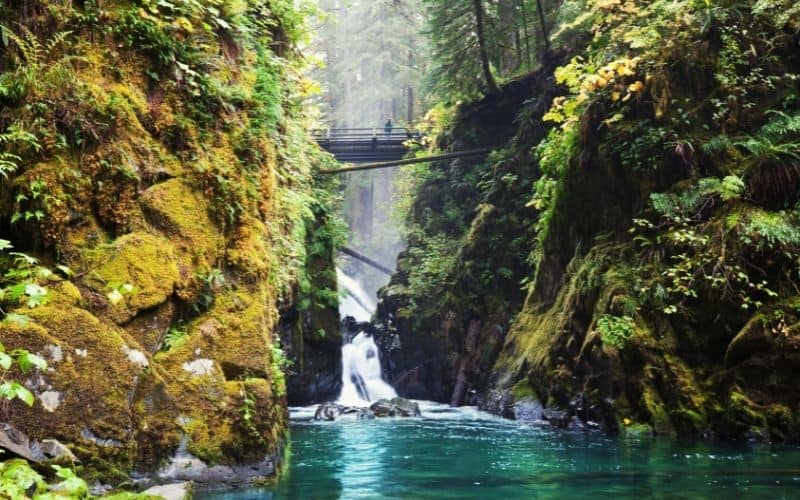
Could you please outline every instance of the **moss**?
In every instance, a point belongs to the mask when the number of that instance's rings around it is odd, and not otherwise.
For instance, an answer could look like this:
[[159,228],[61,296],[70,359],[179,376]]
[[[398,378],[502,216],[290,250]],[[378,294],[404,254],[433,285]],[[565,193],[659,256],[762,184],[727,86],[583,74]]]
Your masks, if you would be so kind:
[[537,398],[536,394],[532,387],[525,381],[520,381],[513,386],[511,390],[513,396],[515,401],[519,401],[528,398]]
[[80,291],[72,282],[66,281],[59,281],[48,286],[48,305],[66,307],[79,305],[82,300],[82,297]]
[[204,419],[194,419],[184,426],[188,440],[187,445],[187,450],[193,455],[210,464],[216,464],[221,462],[225,456],[223,449],[232,438],[231,425],[229,421],[224,420],[215,422],[211,431],[209,428],[209,422]]
[[252,217],[244,224],[239,225],[232,236],[226,256],[226,262],[231,266],[241,272],[250,280],[264,279],[269,276],[270,269],[268,256],[270,249],[267,238],[267,227],[260,221]]
[[744,393],[735,389],[730,392],[728,403],[728,417],[731,423],[752,427],[762,428],[766,427],[767,421],[765,416],[755,403],[748,398]]
[[653,437],[655,434],[653,427],[651,425],[644,423],[635,423],[631,423],[620,427],[624,436],[634,438]]
[[134,286],[134,292],[126,296],[117,304],[108,304],[110,315],[116,322],[121,323],[129,320],[139,312],[165,303],[173,293],[180,277],[175,251],[170,241],[162,237],[140,232],[136,232],[118,238],[113,244],[86,251],[81,266],[81,274],[86,274],[83,283],[102,296],[125,284]]
[[656,391],[648,385],[646,385],[643,394],[643,405],[649,414],[652,426],[656,434],[671,436],[677,435],[675,429],[670,419],[666,406]]
[[[143,367],[128,356],[126,349],[139,349],[135,342],[117,327],[105,324],[85,310],[60,304],[40,307],[24,312],[35,322],[25,327],[3,327],[3,340],[8,348],[23,347],[46,356],[50,364],[46,372],[40,374],[37,395],[42,391],[54,391],[59,394],[59,404],[51,412],[40,404],[16,414],[11,422],[34,439],[55,438],[67,444],[76,446],[76,455],[93,468],[99,463],[98,457],[123,470],[130,470],[133,464],[136,444],[131,433],[134,417],[129,398],[133,393]],[[48,346],[58,346],[61,355],[56,357]],[[100,444],[87,436],[107,440],[112,444]]]
[[195,258],[197,267],[214,267],[224,247],[223,236],[209,215],[209,205],[205,198],[185,181],[180,179],[171,179],[148,188],[142,195],[140,203],[149,222],[167,235],[178,248]]
[[233,379],[248,373],[252,375],[264,376],[268,371],[269,347],[272,343],[271,332],[278,319],[272,305],[274,300],[264,286],[252,291],[236,288],[223,291],[214,298],[214,302],[209,311],[189,325],[189,339],[183,349],[190,352],[200,349],[220,363],[229,378]]

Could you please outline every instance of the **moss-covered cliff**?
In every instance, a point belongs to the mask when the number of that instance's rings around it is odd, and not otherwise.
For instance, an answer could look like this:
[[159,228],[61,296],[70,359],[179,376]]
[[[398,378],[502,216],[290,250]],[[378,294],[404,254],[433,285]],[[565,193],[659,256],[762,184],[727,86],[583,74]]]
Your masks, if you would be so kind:
[[328,160],[307,137],[302,103],[309,86],[300,75],[304,63],[296,48],[303,38],[305,14],[285,0],[188,2],[142,1],[45,2],[7,1],[0,8],[0,174],[0,236],[59,273],[43,280],[50,293],[44,305],[30,309],[5,296],[4,310],[28,317],[2,323],[2,341],[7,349],[23,347],[47,357],[48,370],[23,379],[39,398],[34,407],[3,403],[2,418],[35,439],[56,438],[71,447],[87,469],[105,481],[122,482],[134,471],[150,472],[164,465],[180,447],[209,464],[276,461],[286,432],[286,358],[277,339],[278,307],[325,310],[335,293],[312,292],[309,275],[331,279],[334,226],[332,186],[313,185],[312,172]]
[[[440,147],[459,148],[465,142],[484,145],[514,136],[486,162],[466,168],[461,161],[439,166],[421,180],[410,212],[411,246],[400,261],[401,272],[382,293],[381,326],[390,342],[421,351],[416,361],[394,360],[395,377],[436,369],[420,379],[419,391],[439,399],[468,398],[470,389],[485,406],[513,417],[514,401],[539,402],[548,410],[536,414],[563,425],[573,416],[616,430],[797,440],[800,387],[792,375],[798,368],[798,174],[800,167],[800,58],[800,14],[792,2],[663,2],[573,1],[560,6],[551,55],[559,69],[544,67],[527,84],[513,134],[487,128],[493,108],[502,117],[505,108],[490,103],[517,95],[519,81],[505,87],[503,95],[462,106]],[[471,121],[476,112],[486,117]]]

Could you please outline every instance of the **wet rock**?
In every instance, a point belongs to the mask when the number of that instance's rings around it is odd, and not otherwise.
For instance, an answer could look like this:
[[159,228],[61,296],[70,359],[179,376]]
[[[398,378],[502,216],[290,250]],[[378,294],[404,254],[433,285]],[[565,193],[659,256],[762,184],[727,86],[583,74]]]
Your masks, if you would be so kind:
[[39,448],[42,454],[51,459],[57,461],[67,461],[72,462],[79,461],[75,455],[65,445],[54,439],[45,439],[39,444]]
[[193,497],[192,496],[193,486],[191,482],[185,481],[185,482],[169,484],[154,486],[142,492],[143,495],[161,497],[167,500],[187,500]]
[[512,419],[516,418],[514,409],[513,398],[510,389],[503,390],[491,389],[479,397],[477,403],[478,407],[483,411],[506,418]]
[[421,413],[418,404],[407,399],[398,397],[387,400],[379,400],[371,405],[370,409],[376,417],[420,417]]
[[187,451],[186,443],[183,442],[169,462],[162,466],[157,473],[158,481],[188,484],[194,483],[199,489],[216,488],[236,488],[250,486],[269,477],[273,477],[276,470],[276,458],[268,457],[259,462],[239,465],[210,465]]
[[336,403],[322,403],[317,409],[315,413],[314,419],[324,421],[333,421],[342,417],[354,417],[358,419],[371,419],[375,417],[374,413],[369,408],[365,408],[341,405]]
[[552,409],[544,409],[542,412],[542,416],[544,420],[548,421],[552,425],[559,428],[568,428],[571,421],[570,415],[565,411],[556,410]]
[[31,448],[31,444],[27,436],[10,424],[4,423],[0,423],[0,448],[4,449],[13,454],[20,457],[33,462],[38,462],[39,459]]
[[8,423],[0,423],[0,447],[10,453],[32,462],[40,462],[48,460],[61,461],[68,461],[72,462],[79,461],[71,451],[62,443],[54,439],[43,439],[40,443],[29,440],[28,436]]
[[537,423],[543,420],[544,407],[536,398],[530,397],[526,397],[516,402],[515,401],[512,407],[513,417],[516,420],[527,423]]

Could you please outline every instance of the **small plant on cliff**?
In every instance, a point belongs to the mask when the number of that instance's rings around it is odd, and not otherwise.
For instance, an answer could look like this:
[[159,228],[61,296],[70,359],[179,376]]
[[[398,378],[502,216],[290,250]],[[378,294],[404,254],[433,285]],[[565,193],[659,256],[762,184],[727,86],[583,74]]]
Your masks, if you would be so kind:
[[628,340],[635,334],[635,324],[633,319],[629,316],[617,316],[605,314],[597,320],[597,330],[603,343],[619,350],[623,350]]
[[170,327],[164,339],[161,351],[168,351],[182,346],[187,340],[189,335],[185,325],[181,320],[178,323]]
[[273,339],[271,347],[270,381],[272,381],[273,389],[276,396],[280,397],[284,396],[286,392],[285,373],[292,365],[292,361],[288,359],[284,351],[280,346],[280,341],[277,337]]
[[77,476],[72,469],[56,465],[51,466],[55,471],[55,476],[60,480],[57,484],[48,485],[42,476],[31,467],[25,460],[19,459],[0,462],[0,495],[5,498],[18,499],[31,498],[41,500],[60,498],[87,498],[89,494],[87,482]]
[[0,399],[10,400],[19,399],[27,405],[32,406],[35,400],[33,393],[20,383],[14,380],[7,380],[10,371],[15,367],[24,375],[35,369],[45,369],[47,365],[44,359],[23,349],[16,349],[6,353],[5,347],[0,342]]
[[264,438],[256,426],[255,419],[257,414],[256,401],[255,397],[243,385],[240,394],[242,398],[242,405],[240,408],[240,412],[244,426],[245,426],[250,434],[261,443],[265,442]]

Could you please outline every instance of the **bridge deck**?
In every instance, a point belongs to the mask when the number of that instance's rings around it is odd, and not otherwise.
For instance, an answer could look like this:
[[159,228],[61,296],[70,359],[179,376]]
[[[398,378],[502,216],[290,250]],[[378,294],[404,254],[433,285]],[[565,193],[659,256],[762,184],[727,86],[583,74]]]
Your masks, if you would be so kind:
[[330,129],[313,131],[314,138],[322,148],[334,155],[338,161],[349,163],[362,163],[399,160],[403,158],[406,152],[404,144],[407,140],[418,138],[418,133],[402,128],[393,128],[388,134],[384,129],[374,128],[370,129],[363,128],[359,129]]

